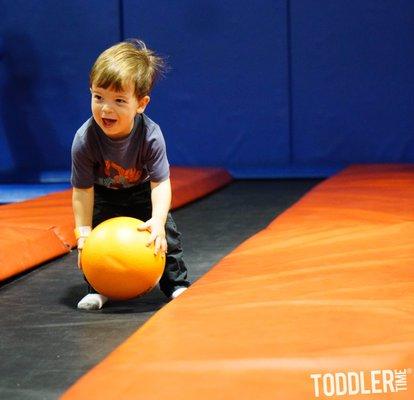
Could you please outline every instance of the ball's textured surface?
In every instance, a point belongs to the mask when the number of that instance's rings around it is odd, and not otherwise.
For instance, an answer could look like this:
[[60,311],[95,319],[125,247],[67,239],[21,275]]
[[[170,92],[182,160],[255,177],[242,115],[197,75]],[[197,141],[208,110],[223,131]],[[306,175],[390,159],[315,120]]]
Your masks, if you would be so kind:
[[81,258],[82,269],[89,283],[97,292],[115,300],[124,300],[134,298],[151,290],[159,281],[164,270],[165,262],[165,254],[154,255],[154,245],[146,246],[150,233],[146,231],[138,231],[138,227],[144,222],[130,217],[117,217],[105,221],[97,226],[86,240],[82,251]]

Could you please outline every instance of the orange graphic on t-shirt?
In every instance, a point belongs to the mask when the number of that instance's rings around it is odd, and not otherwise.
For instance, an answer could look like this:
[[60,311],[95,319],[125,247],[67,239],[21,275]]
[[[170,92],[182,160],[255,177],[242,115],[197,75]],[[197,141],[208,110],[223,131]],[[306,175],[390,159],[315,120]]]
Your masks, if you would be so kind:
[[[105,160],[105,175],[112,178],[116,184],[121,183],[126,181],[130,184],[137,183],[141,175],[142,171],[140,171],[135,168],[126,169],[113,162],[109,160]],[[117,174],[113,175],[114,171]]]

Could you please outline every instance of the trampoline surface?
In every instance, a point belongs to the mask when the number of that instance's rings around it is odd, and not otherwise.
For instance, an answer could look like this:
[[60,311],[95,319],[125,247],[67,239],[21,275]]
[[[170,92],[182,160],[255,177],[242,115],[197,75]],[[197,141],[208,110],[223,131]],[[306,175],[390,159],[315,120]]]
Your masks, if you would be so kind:
[[[56,399],[73,383],[101,360],[135,331],[154,313],[168,301],[157,288],[143,297],[125,302],[112,302],[98,312],[81,312],[76,309],[76,303],[84,295],[85,287],[76,265],[77,251],[69,254],[0,285],[0,309],[2,314],[0,352],[2,362],[0,368],[0,398],[11,399]],[[267,180],[263,181],[237,181],[225,188],[205,198],[173,212],[174,217],[183,236],[185,257],[189,270],[189,280],[195,281],[244,240],[263,228],[321,180]]]

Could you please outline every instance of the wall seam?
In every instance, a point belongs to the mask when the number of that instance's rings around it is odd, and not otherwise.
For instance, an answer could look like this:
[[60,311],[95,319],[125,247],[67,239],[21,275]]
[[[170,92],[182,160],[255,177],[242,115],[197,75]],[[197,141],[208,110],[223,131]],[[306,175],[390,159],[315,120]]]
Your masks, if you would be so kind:
[[119,41],[123,41],[125,39],[124,22],[124,1],[122,0],[118,0],[118,4],[119,22]]
[[286,0],[286,28],[287,50],[287,89],[288,117],[288,125],[289,147],[289,164],[292,165],[293,163],[293,126],[292,87],[292,58],[291,35],[291,0]]

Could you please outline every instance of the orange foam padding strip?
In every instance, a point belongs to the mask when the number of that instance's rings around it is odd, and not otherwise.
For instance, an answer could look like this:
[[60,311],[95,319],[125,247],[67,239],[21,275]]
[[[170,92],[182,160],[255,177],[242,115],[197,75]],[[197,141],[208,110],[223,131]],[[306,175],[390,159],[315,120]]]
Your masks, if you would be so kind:
[[[300,400],[316,398],[310,373],[364,372],[365,391],[371,387],[370,370],[413,368],[414,364],[414,166],[396,166],[355,166],[320,184],[266,228],[242,244],[178,298],[167,305],[101,363],[84,376],[63,395],[64,400],[95,398],[104,399],[160,399],[167,398],[185,400],[239,399]],[[414,399],[414,382],[412,373],[407,376],[409,389],[398,393],[360,394],[339,396],[346,399]],[[373,390],[383,389],[381,377],[380,382]]]
[[[11,277],[46,261],[68,252],[77,245],[74,235],[74,224],[70,190],[39,197],[23,202],[0,206],[0,281]],[[231,176],[223,169],[215,168],[193,168],[171,167],[171,177],[173,192],[173,208],[176,208],[207,194],[223,186],[232,180]]]
[[0,218],[1,226],[6,226],[23,227],[47,230],[53,230],[66,247],[70,248],[75,246],[73,213],[71,203],[71,191],[63,191],[39,197],[21,202],[0,206]]
[[172,208],[175,209],[197,199],[198,199],[228,184],[232,181],[232,177],[227,171],[220,168],[199,168],[177,167],[171,167],[171,178],[173,194],[172,201]]
[[73,232],[74,226],[70,192],[59,192],[22,202],[0,206],[0,281],[12,277],[44,262],[67,253],[76,243]]
[[29,269],[46,261],[62,255],[70,251],[62,242],[53,230],[38,229],[28,227],[6,226],[1,226],[0,231],[0,281],[4,280]]

